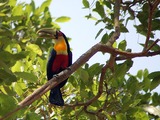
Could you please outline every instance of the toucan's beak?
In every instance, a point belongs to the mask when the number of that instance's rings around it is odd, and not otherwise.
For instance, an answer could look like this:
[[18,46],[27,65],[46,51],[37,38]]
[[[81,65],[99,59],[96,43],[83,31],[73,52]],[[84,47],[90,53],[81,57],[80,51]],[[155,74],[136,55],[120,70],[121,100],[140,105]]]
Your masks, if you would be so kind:
[[43,28],[37,31],[38,37],[43,38],[48,38],[57,39],[58,37],[58,33],[55,29],[49,28]]

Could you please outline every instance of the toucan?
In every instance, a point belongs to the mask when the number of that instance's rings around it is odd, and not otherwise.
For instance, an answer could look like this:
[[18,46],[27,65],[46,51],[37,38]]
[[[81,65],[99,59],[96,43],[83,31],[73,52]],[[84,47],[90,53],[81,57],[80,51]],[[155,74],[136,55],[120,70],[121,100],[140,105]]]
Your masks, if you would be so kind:
[[[67,38],[63,32],[56,30],[55,30],[51,28],[43,28],[37,31],[38,37],[44,38],[48,38],[53,39],[54,45],[52,50],[51,50],[47,65],[47,79],[49,80],[53,78],[53,76],[57,76],[55,75],[67,68],[72,64],[72,52],[71,52],[69,43]],[[50,90],[49,101],[52,104],[59,106],[64,106],[64,102],[60,88],[61,88],[66,84],[68,77],[66,80],[62,82],[58,85]]]

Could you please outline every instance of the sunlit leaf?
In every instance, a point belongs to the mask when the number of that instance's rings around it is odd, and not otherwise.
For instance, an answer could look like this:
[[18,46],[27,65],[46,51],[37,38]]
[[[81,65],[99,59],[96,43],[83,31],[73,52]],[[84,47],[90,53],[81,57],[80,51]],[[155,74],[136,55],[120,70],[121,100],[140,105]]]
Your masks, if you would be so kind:
[[22,95],[24,91],[22,90],[26,88],[26,87],[25,83],[21,83],[15,82],[14,84],[13,82],[13,87],[17,94],[20,96]]
[[19,16],[23,15],[24,11],[23,13],[23,6],[19,4],[18,6],[14,8],[12,13],[14,17],[15,16]]
[[40,7],[40,10],[43,11],[44,11],[47,6],[48,8],[52,0],[47,0],[45,1],[44,1]]
[[93,106],[90,105],[88,108],[89,110],[93,111],[97,110],[97,107]]
[[126,40],[122,40],[119,44],[118,47],[120,50],[125,51],[126,50],[126,46],[127,46]]
[[16,4],[16,0],[9,0],[8,4],[11,6],[15,6]]
[[15,72],[16,75],[21,78],[28,81],[29,82],[37,82],[38,79],[37,76],[34,75],[34,74],[26,72]]
[[85,8],[89,8],[90,6],[88,1],[87,0],[83,0],[82,2]]
[[64,22],[68,22],[71,18],[66,16],[62,16],[58,18],[54,21],[57,22],[61,22],[59,23]]
[[26,47],[29,49],[33,52],[41,56],[42,55],[42,51],[38,45],[34,44],[30,44]]
[[106,99],[106,94],[105,93],[101,95],[98,100],[101,101],[105,101]]
[[139,70],[137,73],[137,77],[140,79],[142,79],[143,74],[143,70]]

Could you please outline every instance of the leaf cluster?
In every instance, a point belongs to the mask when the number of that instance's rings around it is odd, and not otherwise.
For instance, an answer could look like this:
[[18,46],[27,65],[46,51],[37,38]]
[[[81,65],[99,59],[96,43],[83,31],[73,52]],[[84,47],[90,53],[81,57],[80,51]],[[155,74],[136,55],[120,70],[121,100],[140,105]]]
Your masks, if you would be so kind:
[[[43,2],[41,6],[36,7],[35,2],[31,0],[31,3],[17,3],[17,0],[5,0],[0,2],[0,97],[0,118],[4,116],[11,111],[17,107],[18,107],[18,103],[40,86],[46,82],[46,64],[49,50],[52,45],[52,41],[43,39],[37,38],[36,32],[41,28],[48,27],[52,27],[56,29],[61,29],[56,22],[67,22],[70,18],[65,16],[58,18],[52,18],[51,14],[49,10],[49,6],[52,0],[47,0]],[[34,119],[35,118],[39,120],[42,117],[30,109],[33,107],[41,107],[43,98],[40,104],[34,105],[25,109],[20,112],[17,112],[12,118],[13,119],[19,118],[30,119]],[[47,98],[45,98],[46,103],[47,102]],[[26,114],[21,114],[24,112]]]

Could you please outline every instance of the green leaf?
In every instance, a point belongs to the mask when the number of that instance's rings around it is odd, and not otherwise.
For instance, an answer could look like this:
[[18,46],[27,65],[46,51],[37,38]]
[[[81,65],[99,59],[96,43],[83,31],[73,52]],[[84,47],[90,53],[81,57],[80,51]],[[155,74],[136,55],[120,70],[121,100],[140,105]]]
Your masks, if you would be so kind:
[[48,8],[52,0],[47,0],[45,1],[44,1],[40,7],[40,10],[43,11],[44,11],[47,6]]
[[2,117],[16,108],[17,106],[15,99],[11,96],[10,96],[0,93],[0,108],[1,112],[0,113],[0,117]]
[[102,38],[101,41],[103,44],[106,44],[109,39],[109,37],[107,33],[105,33]]
[[93,106],[90,105],[88,108],[88,110],[95,111],[97,110],[97,107]]
[[157,87],[158,85],[159,87],[160,81],[160,76],[153,78],[152,82],[151,83],[150,89],[151,91]]
[[132,60],[128,60],[123,63],[117,65],[116,68],[116,72],[115,70],[116,74],[115,72],[115,78],[122,77],[125,75],[128,70],[132,67],[133,63],[133,61]]
[[1,78],[0,76],[0,81],[3,81],[5,84],[10,85],[11,83],[16,81],[17,79],[15,75],[11,73],[11,74],[7,72],[2,69],[0,69],[0,74]]
[[126,49],[127,44],[126,40],[122,40],[119,44],[118,47],[120,50],[125,51]]
[[12,72],[20,72],[21,70],[21,68],[23,65],[21,61],[17,61],[15,65],[11,68]]
[[[133,95],[134,94],[141,89],[141,86],[139,86],[139,83],[137,79],[135,78],[137,77],[131,76],[127,81],[127,83],[126,83],[128,91],[131,91],[129,92]],[[136,85],[136,90],[135,88]]]
[[94,79],[92,86],[92,92],[95,96],[97,94],[98,90],[98,82],[95,80]]
[[130,104],[130,107],[134,107],[138,105],[141,101],[141,99],[136,99],[133,101],[134,102]]
[[14,84],[12,85],[14,89],[19,96],[20,96],[25,92],[22,90],[26,89],[26,87],[25,83],[21,83],[15,82],[16,83],[12,83]]
[[29,82],[37,82],[38,79],[37,76],[34,75],[34,74],[26,72],[15,72],[16,75],[21,78],[28,81]]
[[28,15],[27,14],[28,18],[33,10],[33,7],[31,5],[27,4],[26,3],[26,7],[25,11]]
[[139,111],[135,112],[133,116],[135,120],[141,120],[143,117],[143,120],[149,120],[149,116],[145,113],[147,112],[142,111]]
[[120,26],[120,30],[122,33],[126,33],[129,32],[127,28],[122,24]]
[[54,21],[56,22],[60,22],[60,23],[64,22],[68,22],[71,18],[66,16],[62,16],[58,18]]
[[145,77],[143,81],[143,90],[146,92],[150,89],[151,83],[150,79],[146,77]]
[[0,29],[0,34],[1,36],[5,36],[12,37],[13,33],[10,31],[12,30],[10,30],[6,28],[7,29]]
[[150,89],[151,91],[157,87],[160,83],[160,71],[155,71],[157,72],[153,72],[148,75],[148,78],[152,79]]
[[160,19],[153,19],[152,24],[152,31],[159,30],[160,30],[160,26],[159,22],[160,24]]
[[77,71],[79,78],[85,83],[89,82],[88,81],[89,76],[88,73],[85,69],[81,68],[80,67]]
[[24,14],[23,10],[23,6],[19,4],[19,5],[14,8],[12,12],[12,15],[15,16],[20,16]]
[[156,92],[155,92],[152,97],[152,105],[158,106],[160,102],[160,95]]
[[82,2],[85,8],[89,8],[90,6],[88,1],[87,0],[83,0]]
[[104,93],[97,99],[100,101],[105,101],[106,99],[106,93]]
[[139,70],[137,73],[137,77],[140,79],[142,79],[143,75],[143,70]]
[[29,44],[27,47],[29,50],[41,56],[42,55],[42,51],[38,45],[34,44]]
[[148,69],[145,69],[143,72],[143,77],[148,77],[149,72]]
[[103,4],[102,6],[98,0],[96,3],[96,8],[92,10],[98,13],[103,19],[105,15]]
[[83,69],[82,68],[80,75],[80,77],[85,83],[88,82],[88,78],[89,78],[88,72]]
[[11,70],[10,70],[8,65],[4,62],[0,60],[0,69],[2,67],[4,70],[5,71],[10,74],[12,73]]
[[127,120],[126,115],[122,113],[118,113],[116,116],[116,120]]
[[100,63],[96,63],[94,64],[88,68],[89,77],[93,77],[94,75],[98,75],[101,71],[103,65],[98,64]]
[[104,1],[104,3],[110,10],[112,7],[111,2],[107,1]]
[[95,38],[96,39],[101,33],[104,29],[100,29]]
[[8,4],[11,6],[15,6],[16,4],[16,0],[9,0]]
[[39,115],[35,113],[31,112],[26,115],[26,120],[40,120],[41,119],[40,115]]

